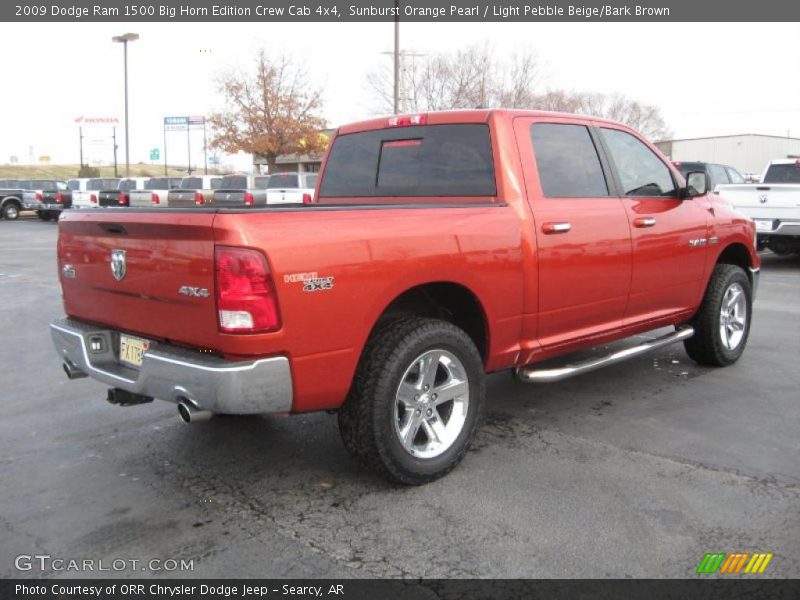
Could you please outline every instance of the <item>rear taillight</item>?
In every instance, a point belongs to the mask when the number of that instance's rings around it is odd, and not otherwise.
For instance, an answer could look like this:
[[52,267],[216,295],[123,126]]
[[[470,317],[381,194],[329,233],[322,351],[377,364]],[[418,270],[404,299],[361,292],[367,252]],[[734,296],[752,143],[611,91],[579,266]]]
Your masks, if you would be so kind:
[[200,205],[204,204],[204,198],[202,193],[196,191],[195,196],[195,204],[199,206]]
[[35,200],[39,202],[40,202],[43,200],[43,196],[41,193],[37,192],[36,194],[35,192]]
[[91,194],[90,198],[90,202],[96,204],[97,204],[98,200],[97,195],[93,194]]
[[160,200],[158,195],[156,193],[152,193],[151,196],[151,198],[152,204],[156,205],[160,204]]
[[128,197],[125,193],[120,193],[119,200],[119,204],[122,205],[127,205],[128,203]]
[[58,203],[62,203],[63,205],[64,200],[63,195],[61,192],[57,192],[55,195],[55,202]]
[[253,206],[254,204],[254,198],[252,194],[248,192],[245,192],[244,196],[244,200],[245,204],[249,206]]
[[216,246],[215,254],[216,296],[220,331],[231,333],[253,333],[274,331],[280,328],[281,323],[275,287],[265,256],[256,250],[234,247]]
[[425,125],[427,121],[427,115],[423,114],[415,114],[417,115],[396,116],[388,119],[388,126],[394,127]]
[[312,198],[311,194],[307,193],[303,193],[302,199],[302,203],[305,204],[311,204],[312,202]]

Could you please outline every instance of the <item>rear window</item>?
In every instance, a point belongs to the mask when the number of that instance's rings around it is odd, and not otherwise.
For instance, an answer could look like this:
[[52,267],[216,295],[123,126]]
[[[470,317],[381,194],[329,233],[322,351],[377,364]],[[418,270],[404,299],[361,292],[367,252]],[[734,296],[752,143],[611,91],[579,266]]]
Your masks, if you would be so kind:
[[180,189],[198,190],[202,188],[202,179],[197,177],[187,177],[182,180],[180,184]]
[[497,195],[488,125],[483,124],[458,124],[403,127],[336,136],[329,156],[320,192],[320,197],[407,197],[444,196],[483,197]]
[[52,190],[56,189],[56,181],[52,180],[33,180],[29,183],[31,184],[30,189]]
[[114,189],[117,189],[119,184],[119,179],[109,178],[102,179],[92,179],[87,182],[87,190],[94,191]]
[[266,189],[269,187],[269,183],[272,177],[266,176],[254,177],[254,184],[256,189]]
[[169,189],[173,180],[172,178],[166,178],[162,177],[160,178],[151,178],[145,185],[144,189],[149,190]]
[[121,180],[121,182],[119,185],[119,190],[126,192],[137,189],[137,181],[132,179]]
[[219,189],[221,186],[222,178],[219,177],[215,177],[210,179],[210,189],[215,190],[215,189]]
[[295,173],[276,173],[269,178],[268,183],[268,189],[285,188],[299,188],[299,176]]
[[314,173],[315,174],[306,174],[305,179],[305,187],[308,188],[314,188],[316,185],[318,177],[318,174]]
[[74,180],[69,180],[67,184],[68,189],[73,191],[81,189],[80,188],[80,181],[78,180],[72,179]]
[[774,164],[769,166],[762,182],[763,183],[786,183],[795,184],[800,183],[800,160],[794,163],[784,164]]
[[247,176],[226,176],[222,178],[221,183],[219,187],[221,189],[236,189],[240,190],[247,189]]

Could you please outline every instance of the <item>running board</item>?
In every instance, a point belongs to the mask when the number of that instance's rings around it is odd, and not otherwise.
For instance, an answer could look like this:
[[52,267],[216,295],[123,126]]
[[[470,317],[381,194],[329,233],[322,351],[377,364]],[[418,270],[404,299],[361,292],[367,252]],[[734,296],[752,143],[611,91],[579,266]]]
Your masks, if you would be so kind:
[[600,358],[595,358],[558,368],[548,369],[538,369],[534,366],[521,367],[516,369],[516,377],[521,381],[527,383],[546,383],[559,381],[633,358],[659,348],[685,340],[693,336],[695,331],[689,326],[685,326],[672,333],[663,336],[643,343],[637,346],[621,350]]

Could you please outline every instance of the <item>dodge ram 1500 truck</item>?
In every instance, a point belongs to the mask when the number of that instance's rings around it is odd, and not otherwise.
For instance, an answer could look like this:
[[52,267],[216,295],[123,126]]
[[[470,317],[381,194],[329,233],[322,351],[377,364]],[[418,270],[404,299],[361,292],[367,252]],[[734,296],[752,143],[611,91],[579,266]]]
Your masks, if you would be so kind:
[[71,193],[68,189],[66,182],[55,180],[31,180],[30,188],[23,193],[23,207],[27,210],[35,211],[38,217],[44,221],[57,220],[62,210],[71,207]]
[[72,195],[72,209],[79,209],[97,208],[99,205],[99,194],[101,190],[114,190],[119,186],[120,178],[91,178],[86,181],[82,189],[73,190]]
[[223,177],[218,188],[213,192],[212,203],[221,207],[255,207],[267,205],[267,188],[271,177],[267,175],[250,176],[242,175],[229,175]]
[[144,190],[150,179],[145,177],[135,177],[131,178],[124,178],[120,180],[116,188],[100,190],[98,197],[98,204],[102,207],[117,207],[130,205],[130,195],[135,191],[139,191]]
[[763,174],[760,184],[719,185],[718,193],[740,211],[754,220],[760,249],[766,247],[780,256],[800,252],[800,159],[778,159],[770,162]]
[[143,189],[134,190],[129,193],[129,206],[134,207],[166,207],[168,194],[170,190],[177,189],[182,178],[174,177],[158,177],[150,179],[144,186]]
[[190,176],[182,179],[178,188],[170,191],[167,198],[169,207],[174,208],[199,206],[212,203],[214,191],[219,188],[222,182],[223,178],[219,176]]
[[[682,340],[691,359],[720,367],[737,361],[746,346],[760,264],[752,222],[706,191],[706,174],[689,172],[685,180],[653,146],[624,125],[594,118],[547,112],[473,110],[380,118],[338,128],[323,160],[315,203],[261,208],[132,209],[125,211],[67,211],[59,222],[58,263],[66,316],[51,324],[52,339],[68,378],[91,376],[109,386],[108,401],[126,406],[161,399],[175,403],[186,423],[218,413],[298,413],[321,410],[337,411],[343,443],[354,456],[396,482],[419,485],[444,475],[462,459],[476,430],[484,401],[486,373],[510,369],[520,382],[554,382]],[[675,328],[610,354],[577,360],[566,355],[665,327]],[[561,356],[564,364],[539,363]]]
[[30,187],[30,180],[23,180],[5,179],[0,181],[0,217],[9,220],[15,220],[19,218],[20,213],[23,209],[23,197],[24,191]]

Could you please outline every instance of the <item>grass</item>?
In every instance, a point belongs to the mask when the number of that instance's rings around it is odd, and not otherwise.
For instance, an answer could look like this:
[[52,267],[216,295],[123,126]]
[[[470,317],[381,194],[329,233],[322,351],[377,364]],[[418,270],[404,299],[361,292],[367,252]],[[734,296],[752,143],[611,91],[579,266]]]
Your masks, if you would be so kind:
[[[79,168],[78,164],[64,165],[16,165],[6,164],[0,166],[0,179],[27,179],[42,178],[66,180],[78,176]],[[141,164],[131,164],[130,173],[131,177],[140,176],[164,176],[164,170],[163,165]],[[177,166],[168,168],[168,176],[186,176],[186,168]],[[114,177],[114,166],[104,166],[99,168],[101,177]],[[124,176],[125,164],[118,166],[119,176]],[[193,174],[198,175],[203,174],[203,169],[194,167]],[[209,174],[217,174],[222,172],[209,168]]]

